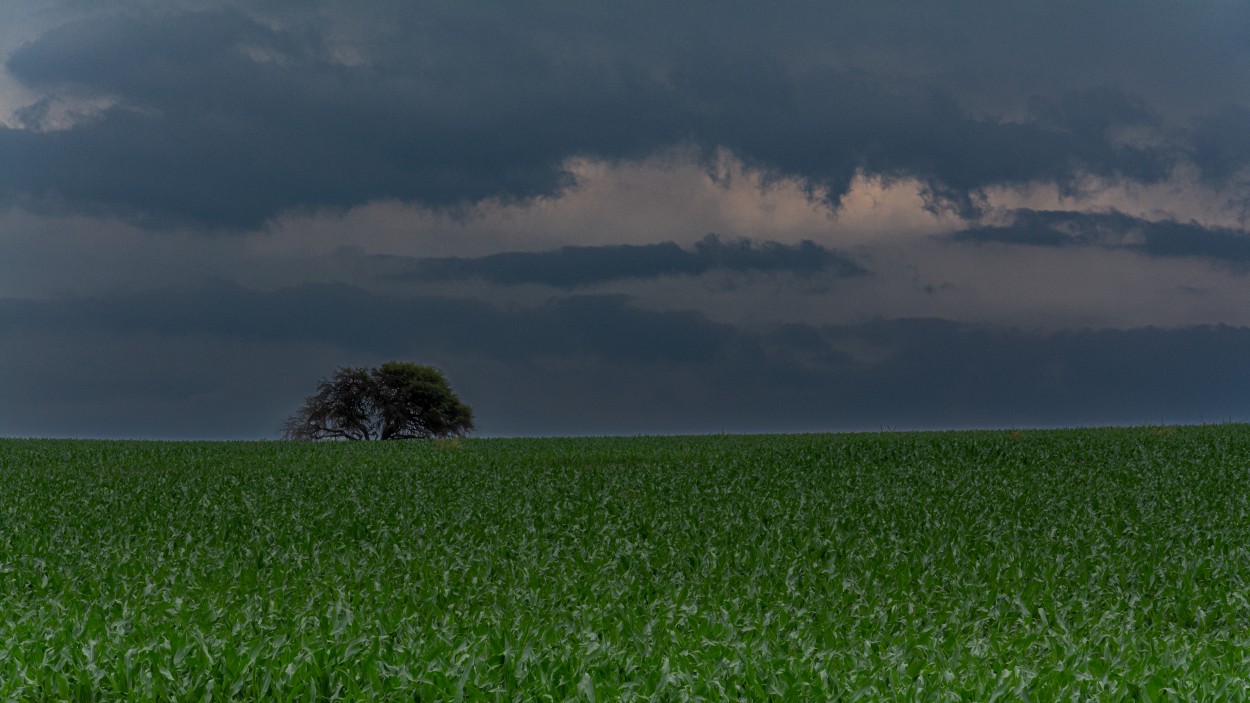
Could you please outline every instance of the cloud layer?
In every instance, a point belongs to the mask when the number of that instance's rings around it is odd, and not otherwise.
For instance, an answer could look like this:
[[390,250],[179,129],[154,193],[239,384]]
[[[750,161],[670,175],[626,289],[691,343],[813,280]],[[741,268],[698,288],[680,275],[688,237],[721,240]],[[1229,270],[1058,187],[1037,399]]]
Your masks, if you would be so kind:
[[[639,308],[618,297],[581,296],[534,307],[505,309],[464,299],[383,297],[354,289],[312,286],[267,292],[222,285],[198,289],[160,290],[93,300],[0,301],[0,338],[5,357],[0,419],[7,433],[102,434],[143,425],[174,436],[238,436],[247,429],[272,437],[282,419],[335,363],[359,363],[390,357],[423,359],[444,366],[489,433],[542,433],[559,426],[566,433],[874,429],[889,427],[1005,426],[1243,418],[1250,403],[1250,328],[1211,327],[1043,333],[922,319],[878,320],[846,325],[786,325],[753,331],[713,322],[694,312],[660,312]],[[40,354],[30,353],[38,342],[50,343]]]
[[536,252],[504,252],[481,257],[444,257],[417,260],[404,272],[391,276],[397,280],[435,281],[478,279],[503,286],[533,283],[568,289],[624,279],[642,279],[679,275],[698,275],[714,271],[745,272],[784,272],[803,275],[825,272],[837,276],[864,275],[867,271],[848,258],[807,240],[795,246],[766,241],[758,245],[746,240],[727,242],[710,233],[688,251],[671,242],[643,245],[565,246],[556,251]]
[[1238,229],[1204,226],[1194,222],[1184,223],[1168,220],[1146,220],[1118,212],[1094,213],[1063,211],[1036,211],[1024,209],[1013,212],[1011,224],[972,228],[948,235],[950,240],[976,244],[993,243],[1051,247],[1097,247],[1128,250],[1153,257],[1191,257],[1207,259],[1229,265],[1245,272],[1250,264],[1250,234]]
[[404,358],[443,364],[491,434],[838,429],[1219,419],[1245,416],[1250,289],[1250,5],[1213,0],[1053,3],[1000,0],[739,3],[643,0],[622,4],[293,0],[50,0],[35,10],[10,2],[0,13],[0,433],[178,436],[271,436],[289,409],[335,366]]
[[[512,201],[559,195],[573,183],[569,159],[637,160],[676,147],[693,148],[710,160],[718,149],[728,149],[755,169],[804,180],[813,195],[835,206],[859,173],[920,181],[933,202],[975,214],[985,188],[1050,183],[1071,190],[1090,177],[1152,184],[1168,177],[1178,160],[1189,159],[1212,182],[1227,183],[1243,170],[1250,152],[1219,146],[1243,132],[1246,110],[1238,105],[1200,116],[1196,124],[1165,125],[1158,105],[1113,86],[1099,85],[1017,96],[976,91],[915,64],[889,70],[861,57],[841,56],[815,29],[845,34],[848,21],[879,22],[900,34],[883,42],[885,57],[902,63],[917,49],[904,43],[919,30],[908,22],[800,3],[793,14],[728,13],[697,3],[685,10],[649,8],[674,23],[668,32],[645,31],[615,12],[493,5],[479,12],[437,3],[421,13],[383,5],[365,14],[365,36],[337,36],[332,27],[288,12],[266,22],[235,8],[186,13],[108,15],[56,27],[10,54],[5,69],[42,100],[18,113],[26,128],[0,128],[0,199],[30,208],[116,215],[152,226],[182,225],[210,229],[252,229],[289,210],[342,209],[385,198],[445,209],[488,200]],[[950,42],[956,65],[988,49]],[[96,105],[76,120],[66,103]],[[724,43],[691,39],[692,35],[725,33]],[[1012,33],[1027,10],[1015,19],[994,13]],[[1116,28],[1114,38],[1140,30],[1131,24]],[[1178,21],[1191,25],[1203,18],[1179,13]],[[752,18],[756,34],[745,42]]]

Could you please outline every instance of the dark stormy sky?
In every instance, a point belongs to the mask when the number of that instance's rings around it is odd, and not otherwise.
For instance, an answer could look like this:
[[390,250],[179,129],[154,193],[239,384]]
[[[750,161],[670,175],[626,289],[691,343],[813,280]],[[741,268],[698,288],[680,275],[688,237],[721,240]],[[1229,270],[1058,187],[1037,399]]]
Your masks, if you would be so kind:
[[1250,2],[1025,2],[386,2],[179,0],[9,0],[0,15],[0,436],[273,438],[286,415],[335,367],[409,358],[442,366],[487,435],[787,431],[1250,420]]

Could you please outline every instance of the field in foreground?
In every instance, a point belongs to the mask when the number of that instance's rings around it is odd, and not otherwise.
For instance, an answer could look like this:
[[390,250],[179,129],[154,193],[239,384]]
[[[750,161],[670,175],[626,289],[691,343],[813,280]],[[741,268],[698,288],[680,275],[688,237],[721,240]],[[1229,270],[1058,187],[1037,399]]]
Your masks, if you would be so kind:
[[1055,431],[522,440],[345,444],[0,441],[0,700],[738,700],[1243,699],[1250,696],[1250,425]]

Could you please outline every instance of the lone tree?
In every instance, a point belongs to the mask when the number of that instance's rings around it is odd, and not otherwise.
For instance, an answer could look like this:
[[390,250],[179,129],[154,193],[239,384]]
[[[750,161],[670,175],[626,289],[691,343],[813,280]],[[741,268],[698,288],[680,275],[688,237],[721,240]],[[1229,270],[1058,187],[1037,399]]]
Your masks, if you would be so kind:
[[408,362],[387,362],[375,368],[340,367],[331,379],[322,379],[315,394],[307,398],[303,406],[283,424],[283,437],[294,440],[341,439],[347,440],[404,439],[463,436],[473,429],[472,409],[458,398],[439,369],[426,365]]

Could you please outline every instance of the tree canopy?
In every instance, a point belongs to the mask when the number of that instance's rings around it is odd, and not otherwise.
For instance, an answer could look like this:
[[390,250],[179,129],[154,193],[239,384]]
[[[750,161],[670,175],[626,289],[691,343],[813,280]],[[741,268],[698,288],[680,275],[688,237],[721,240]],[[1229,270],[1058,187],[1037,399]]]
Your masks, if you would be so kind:
[[303,406],[283,424],[283,438],[298,440],[334,439],[351,440],[382,440],[464,436],[473,429],[473,414],[471,408],[460,400],[451,387],[442,371],[432,366],[410,362],[391,361],[371,369],[360,367],[340,367],[331,379],[321,379],[316,393],[306,398]]

